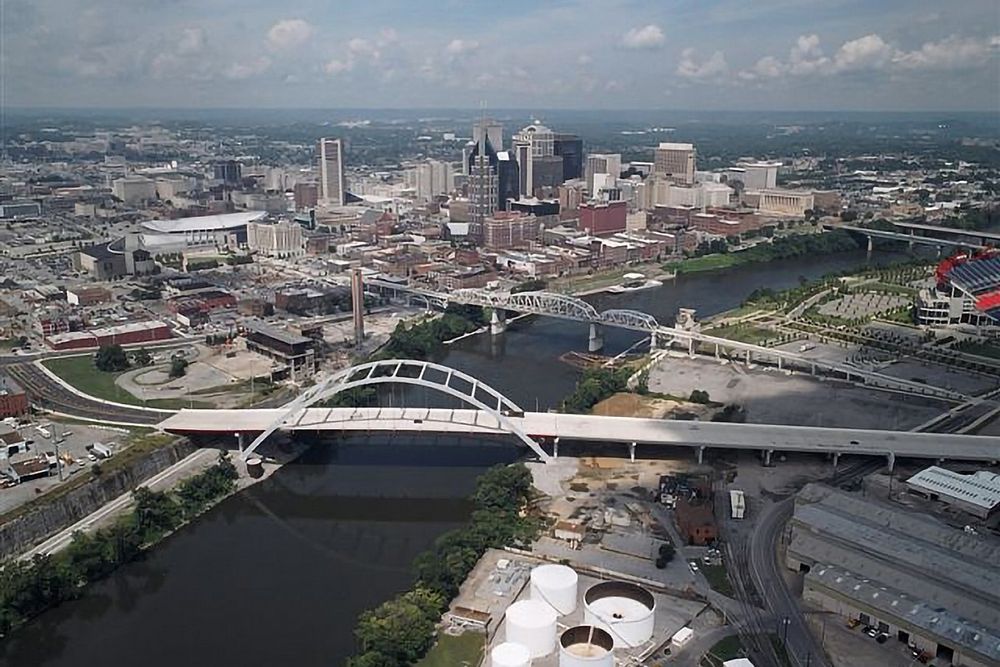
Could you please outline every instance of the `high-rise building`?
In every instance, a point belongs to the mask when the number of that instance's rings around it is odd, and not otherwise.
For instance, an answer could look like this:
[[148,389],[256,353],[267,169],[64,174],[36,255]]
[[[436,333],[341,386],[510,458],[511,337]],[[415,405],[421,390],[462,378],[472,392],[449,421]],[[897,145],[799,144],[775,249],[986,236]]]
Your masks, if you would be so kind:
[[345,205],[345,186],[343,158],[343,144],[341,139],[322,138],[318,142],[317,148],[319,183],[319,199],[324,205],[337,207]]
[[688,184],[694,183],[696,153],[694,145],[689,143],[681,143],[661,142],[654,152],[654,170],[657,175],[665,176],[679,183]]
[[242,176],[242,165],[238,162],[233,160],[216,161],[213,165],[213,173],[214,179],[228,185],[236,185],[240,184]]
[[472,143],[479,144],[482,138],[488,139],[494,150],[498,152],[503,150],[503,127],[501,123],[493,119],[484,118],[473,124],[473,132]]
[[436,196],[451,193],[455,187],[454,169],[451,163],[434,160],[430,160],[416,166],[412,171],[412,177],[408,173],[406,179],[408,183],[412,179],[412,186],[415,190],[417,199],[427,201]]
[[772,189],[776,188],[776,181],[778,170],[781,166],[781,162],[740,162],[735,168],[731,168],[726,171],[727,180],[732,181],[738,180],[743,183],[745,189],[752,190]]
[[540,185],[536,180],[534,165],[537,159],[552,157],[554,153],[555,134],[547,127],[536,121],[513,136],[514,145],[526,145],[530,148],[525,155],[526,159],[518,164],[522,172],[521,179],[523,183],[522,192],[526,195],[533,194],[536,187]]
[[621,154],[591,154],[587,156],[585,167],[585,179],[588,192],[594,193],[594,175],[600,173],[610,174],[616,179],[621,175]]
[[569,134],[556,134],[554,137],[553,148],[554,154],[563,158],[563,179],[570,180],[583,177],[583,143],[581,139],[575,135]]

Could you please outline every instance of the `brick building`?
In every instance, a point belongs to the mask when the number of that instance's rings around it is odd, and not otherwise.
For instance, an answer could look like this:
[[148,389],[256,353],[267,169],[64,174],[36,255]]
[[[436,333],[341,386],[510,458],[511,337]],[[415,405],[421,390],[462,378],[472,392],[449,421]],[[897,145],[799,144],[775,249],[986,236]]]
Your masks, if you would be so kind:
[[677,500],[675,513],[679,531],[688,544],[695,545],[704,545],[714,542],[718,537],[718,529],[711,504],[707,502],[693,502],[683,498]]
[[0,418],[15,417],[21,416],[27,414],[29,409],[29,401],[26,393],[14,380],[9,377],[4,375],[0,375]]
[[626,201],[591,201],[580,205],[579,212],[579,228],[595,236],[607,236],[626,231],[627,205]]

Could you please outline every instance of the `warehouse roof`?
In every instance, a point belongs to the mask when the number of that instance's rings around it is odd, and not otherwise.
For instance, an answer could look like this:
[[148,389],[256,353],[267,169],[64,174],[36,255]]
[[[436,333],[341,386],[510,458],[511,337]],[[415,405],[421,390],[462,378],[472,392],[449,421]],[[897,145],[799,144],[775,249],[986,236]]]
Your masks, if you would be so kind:
[[254,332],[284,343],[290,345],[299,345],[307,343],[312,343],[314,340],[288,331],[284,329],[263,322],[250,320],[244,324],[247,329]]
[[900,619],[904,623],[921,629],[938,638],[944,643],[985,656],[989,661],[1000,661],[1000,631],[968,620],[942,607],[932,605],[893,588],[888,588],[848,570],[823,564],[815,566],[806,576],[806,581],[817,584],[885,615],[882,620]]
[[990,510],[1000,505],[1000,474],[982,470],[972,474],[963,474],[936,466],[931,466],[921,471],[907,480],[907,484],[923,491],[959,500]]

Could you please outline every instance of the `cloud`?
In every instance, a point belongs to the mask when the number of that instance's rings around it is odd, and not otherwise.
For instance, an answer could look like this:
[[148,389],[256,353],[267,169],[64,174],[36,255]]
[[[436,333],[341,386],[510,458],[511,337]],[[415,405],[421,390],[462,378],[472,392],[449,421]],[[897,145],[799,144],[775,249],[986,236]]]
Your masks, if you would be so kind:
[[348,41],[347,45],[349,53],[358,56],[372,55],[377,54],[377,50],[373,44],[364,38],[357,37]]
[[646,49],[657,49],[662,47],[665,43],[665,37],[660,27],[654,24],[649,24],[640,28],[632,28],[623,35],[622,40],[622,45],[627,49],[639,50]]
[[203,28],[198,27],[185,28],[177,45],[176,53],[181,56],[194,55],[200,53],[204,50],[206,41]]
[[324,64],[324,70],[327,74],[336,75],[350,71],[354,68],[354,63],[351,59],[345,60],[333,59]]
[[245,80],[263,73],[270,68],[271,62],[269,58],[262,56],[255,59],[235,63],[226,69],[224,75],[227,79],[236,80]]
[[577,57],[577,64],[584,66],[591,64],[593,60],[591,56],[585,53],[581,54]]
[[471,53],[479,49],[479,41],[458,39],[453,39],[445,48],[446,53],[452,56],[457,56]]
[[894,53],[894,49],[877,34],[873,33],[844,43],[834,56],[833,61],[834,70],[842,72],[865,70],[882,68],[892,60]]
[[301,19],[285,19],[279,21],[272,26],[267,33],[267,42],[270,47],[276,50],[288,49],[299,45],[307,41],[313,35],[313,27],[307,22]]
[[988,39],[962,38],[955,34],[937,42],[927,42],[919,49],[909,52],[898,52],[893,59],[893,64],[903,69],[916,70],[955,70],[979,66],[986,62],[1000,51],[1000,36],[994,36]]
[[695,49],[687,48],[682,51],[681,60],[677,67],[676,73],[680,76],[692,80],[702,80],[715,79],[720,77],[728,72],[728,67],[723,52],[717,50],[707,59],[701,62],[697,61]]

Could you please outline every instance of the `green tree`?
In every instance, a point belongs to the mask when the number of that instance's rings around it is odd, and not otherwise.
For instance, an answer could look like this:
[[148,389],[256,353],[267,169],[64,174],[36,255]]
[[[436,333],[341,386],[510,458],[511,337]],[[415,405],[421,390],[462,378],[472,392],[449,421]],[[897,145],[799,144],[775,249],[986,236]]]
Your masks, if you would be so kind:
[[704,390],[696,389],[691,392],[689,399],[692,402],[702,404],[706,404],[710,402],[710,396],[708,392]]
[[169,373],[169,378],[179,378],[185,375],[189,363],[186,359],[179,357],[175,357],[171,362]]
[[143,542],[155,541],[163,534],[172,530],[180,524],[183,517],[182,507],[171,497],[165,493],[152,491],[145,487],[139,487],[132,493],[135,504],[134,514],[136,519],[136,525]]
[[102,345],[95,355],[95,365],[97,369],[106,372],[119,372],[128,369],[129,365],[127,357],[125,352],[121,345]]
[[416,601],[404,595],[386,602],[374,609],[361,614],[355,634],[366,653],[377,653],[395,661],[399,665],[411,664],[423,656],[433,643],[433,635],[437,618],[429,616],[420,601]]
[[143,348],[133,354],[134,365],[142,367],[147,366],[152,362],[152,356],[149,351]]

